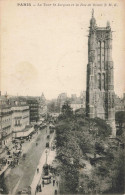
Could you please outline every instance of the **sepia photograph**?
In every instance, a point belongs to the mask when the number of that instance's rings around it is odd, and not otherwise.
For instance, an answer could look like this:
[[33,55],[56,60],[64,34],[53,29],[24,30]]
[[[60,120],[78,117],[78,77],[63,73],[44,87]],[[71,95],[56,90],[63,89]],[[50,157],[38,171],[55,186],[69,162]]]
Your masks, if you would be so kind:
[[30,0],[0,0],[0,194],[11,195],[23,194],[40,195],[98,195],[102,194],[113,195],[125,195],[125,157],[124,153],[125,123],[125,54],[125,2],[121,0]]

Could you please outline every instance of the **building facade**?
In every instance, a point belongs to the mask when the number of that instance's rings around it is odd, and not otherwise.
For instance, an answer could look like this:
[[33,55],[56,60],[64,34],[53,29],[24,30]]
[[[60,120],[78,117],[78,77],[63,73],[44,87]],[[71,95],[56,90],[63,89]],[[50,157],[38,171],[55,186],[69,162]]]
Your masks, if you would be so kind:
[[64,105],[65,101],[67,101],[68,100],[67,93],[63,93],[59,94],[59,95],[57,99],[57,104],[60,108],[60,114],[61,112],[62,106]]
[[115,95],[115,112],[124,111],[125,111],[125,107],[124,98],[120,98],[119,96]]
[[28,107],[29,105],[30,119],[30,123],[36,123],[39,119],[39,104],[37,99],[32,97],[27,97],[27,100],[26,100]]
[[11,127],[12,125],[11,126],[12,121],[12,117],[11,106],[9,105],[9,101],[7,97],[7,95],[1,95],[1,91],[0,93],[0,153],[2,152],[6,145],[7,146],[8,146],[12,140],[12,131]]
[[112,135],[114,136],[116,135],[115,120],[115,105],[114,100],[115,96],[114,91],[114,70],[112,58],[112,33],[111,28],[109,22],[107,22],[107,26],[105,27],[99,27],[96,25],[96,21],[94,17],[94,10],[90,22],[88,41],[88,57],[87,74],[87,78],[86,99],[86,112],[87,116],[91,118],[98,117],[103,119],[107,121],[107,122],[112,128]]
[[39,119],[43,118],[42,117],[46,118],[47,116],[47,106],[45,97],[43,93],[42,94],[39,98],[38,96],[37,99],[39,106],[38,113],[39,111]]
[[0,108],[0,125],[1,137],[0,135],[1,139],[1,144],[2,148],[3,148],[9,144],[12,140],[12,130],[11,125],[12,127],[11,121],[12,123],[12,114],[11,107],[8,105],[1,105]]
[[29,131],[29,129],[27,128],[29,125],[29,106],[28,106],[25,104],[21,104],[21,102],[15,102],[15,106],[14,104],[11,108],[12,112],[12,124],[13,138],[25,137],[23,136],[25,136],[25,132],[27,134],[26,130],[27,131]]
[[83,102],[79,101],[72,101],[70,104],[70,105],[73,110],[73,112],[79,109],[84,108]]

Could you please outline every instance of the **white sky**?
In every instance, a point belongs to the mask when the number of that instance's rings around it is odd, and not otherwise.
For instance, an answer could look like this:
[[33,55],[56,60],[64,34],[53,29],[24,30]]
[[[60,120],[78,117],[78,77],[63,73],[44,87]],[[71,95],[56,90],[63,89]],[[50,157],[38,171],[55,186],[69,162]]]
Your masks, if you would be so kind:
[[[67,92],[69,95],[75,92],[78,96],[82,90],[86,90],[86,71],[88,55],[88,44],[87,46],[88,38],[89,23],[90,21],[92,8],[94,8],[96,22],[98,26],[106,26],[107,20],[109,20],[113,31],[113,52],[112,52],[114,64],[114,76],[115,92],[121,97],[125,89],[125,82],[124,55],[123,53],[125,49],[123,43],[125,36],[123,35],[124,29],[124,18],[123,14],[124,10],[124,4],[117,2],[117,6],[110,6],[107,0],[107,6],[94,6],[91,4],[96,1],[89,1],[91,6],[64,6],[66,7],[58,6],[37,6],[37,3],[44,3],[44,1],[25,1],[26,2],[32,2],[32,7],[25,7],[17,6],[17,3],[23,3],[24,1],[20,1],[14,0],[10,1],[6,0],[0,0],[1,8],[1,74],[1,88],[3,93],[7,92],[12,95],[40,95],[43,91],[46,98],[49,99],[57,97],[60,92]],[[61,3],[74,3],[74,5],[77,3],[88,3],[88,1],[77,1],[64,1]],[[51,4],[59,2],[56,1],[49,1]],[[98,1],[99,3],[103,3],[103,1]]]

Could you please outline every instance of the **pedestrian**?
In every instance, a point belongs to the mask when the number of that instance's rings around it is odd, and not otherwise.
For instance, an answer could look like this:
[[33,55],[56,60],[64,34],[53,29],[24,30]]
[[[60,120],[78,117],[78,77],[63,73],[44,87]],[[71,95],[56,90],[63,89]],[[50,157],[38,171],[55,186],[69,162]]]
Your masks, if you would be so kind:
[[39,173],[39,168],[37,168],[37,173]]
[[56,184],[58,188],[58,181],[56,181]]
[[55,184],[55,179],[53,179],[53,187]]
[[44,179],[42,182],[44,188]]
[[57,195],[57,190],[55,188],[55,195]]
[[39,192],[42,192],[41,183],[39,186]]
[[37,193],[39,191],[39,187],[37,183]]

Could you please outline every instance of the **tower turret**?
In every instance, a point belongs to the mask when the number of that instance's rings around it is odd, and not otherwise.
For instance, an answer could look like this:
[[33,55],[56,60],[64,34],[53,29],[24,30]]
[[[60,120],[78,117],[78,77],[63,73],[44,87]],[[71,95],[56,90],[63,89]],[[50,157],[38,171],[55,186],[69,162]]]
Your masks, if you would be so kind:
[[94,29],[96,26],[96,21],[94,17],[94,9],[92,9],[92,17],[90,21],[90,28]]

